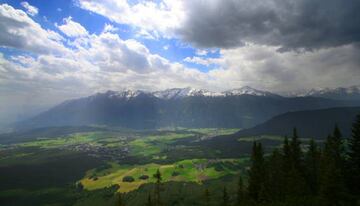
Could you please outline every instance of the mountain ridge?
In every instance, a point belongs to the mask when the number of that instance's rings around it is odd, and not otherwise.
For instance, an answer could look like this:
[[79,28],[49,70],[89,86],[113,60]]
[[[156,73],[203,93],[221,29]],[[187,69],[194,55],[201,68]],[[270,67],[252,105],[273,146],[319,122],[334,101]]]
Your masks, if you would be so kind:
[[351,137],[351,126],[355,119],[356,115],[360,115],[360,107],[334,107],[336,108],[331,108],[316,110],[307,110],[291,112],[288,112],[275,116],[268,120],[254,127],[237,132],[235,135],[240,137],[249,136],[268,135],[291,136],[293,131],[292,130],[296,127],[300,136],[303,137],[321,139],[325,139],[326,136],[332,133],[335,125],[338,125],[341,130],[344,137]]
[[[197,127],[248,128],[265,121],[276,115],[286,112],[310,109],[319,109],[344,106],[360,106],[360,101],[344,101],[313,97],[297,97],[289,98],[270,93],[263,93],[248,88],[225,95],[220,95],[212,93],[206,90],[199,90],[188,88],[186,89],[178,89],[166,90],[167,94],[162,94],[137,90],[109,91],[103,93],[99,93],[86,97],[66,101],[34,117],[14,124],[14,127],[19,129],[34,128],[53,126],[73,126],[102,125],[117,126],[138,129],[146,129],[168,127]],[[253,91],[258,93],[252,94]]]

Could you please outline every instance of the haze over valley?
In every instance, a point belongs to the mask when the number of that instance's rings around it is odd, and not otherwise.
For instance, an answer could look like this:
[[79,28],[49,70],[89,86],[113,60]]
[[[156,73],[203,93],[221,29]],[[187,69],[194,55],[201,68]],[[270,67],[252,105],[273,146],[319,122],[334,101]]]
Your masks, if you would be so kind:
[[96,0],[28,1],[0,0],[0,206],[235,206],[358,206],[360,201],[360,26],[360,0],[195,0]]

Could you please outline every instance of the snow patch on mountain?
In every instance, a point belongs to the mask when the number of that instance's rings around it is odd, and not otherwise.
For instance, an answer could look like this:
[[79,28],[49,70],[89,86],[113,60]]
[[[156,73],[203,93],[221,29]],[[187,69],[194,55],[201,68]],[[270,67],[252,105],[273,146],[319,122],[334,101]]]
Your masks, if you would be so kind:
[[189,87],[185,88],[174,88],[161,91],[159,91],[153,92],[153,95],[161,99],[177,99],[186,97],[191,96],[224,96],[222,93],[214,92],[202,89],[196,89],[194,88]]
[[262,96],[274,96],[275,94],[270,93],[270,92],[258,90],[250,87],[249,86],[245,86],[240,88],[228,90],[223,92],[224,95],[229,96],[247,95]]

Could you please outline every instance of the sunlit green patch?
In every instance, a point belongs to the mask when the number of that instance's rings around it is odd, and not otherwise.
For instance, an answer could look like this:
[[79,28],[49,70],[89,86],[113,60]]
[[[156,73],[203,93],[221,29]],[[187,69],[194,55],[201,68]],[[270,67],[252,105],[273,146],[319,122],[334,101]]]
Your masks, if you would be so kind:
[[[162,182],[175,181],[179,181],[196,182],[201,184],[204,180],[220,178],[226,175],[237,174],[244,160],[232,159],[211,160],[201,159],[191,159],[163,165],[151,163],[152,164],[136,165],[119,165],[115,163],[111,163],[109,168],[100,171],[95,169],[88,171],[83,179],[80,180],[85,189],[92,190],[106,187],[114,185],[120,185],[119,192],[128,192],[136,189],[143,184],[148,183],[155,182],[156,180],[153,176],[158,168],[162,175]],[[130,176],[135,180],[132,182],[123,182],[123,177]],[[217,169],[215,164],[221,164],[223,169]],[[142,176],[148,176],[148,179],[141,179]]]
[[[136,156],[150,156],[158,154],[162,151],[168,148],[168,145],[172,143],[176,140],[178,139],[192,137],[193,135],[194,134],[189,134],[177,133],[170,132],[160,135],[153,135],[140,138],[134,140],[129,143],[130,147],[130,154]],[[152,157],[156,159],[156,156]]]
[[213,136],[220,135],[225,135],[232,134],[239,131],[241,129],[237,128],[196,128],[194,129],[185,129],[188,131],[196,132],[208,135],[215,135]]
[[260,136],[255,136],[243,137],[239,138],[238,141],[251,142],[263,140],[268,140],[283,141],[284,139],[285,138],[281,136],[265,135],[258,135]]
[[17,144],[16,145],[16,146],[25,147],[37,147],[46,149],[64,147],[78,144],[82,144],[87,143],[96,144],[96,141],[93,141],[100,137],[99,133],[94,132],[92,133],[78,133],[63,137],[44,139],[39,139],[34,141]]

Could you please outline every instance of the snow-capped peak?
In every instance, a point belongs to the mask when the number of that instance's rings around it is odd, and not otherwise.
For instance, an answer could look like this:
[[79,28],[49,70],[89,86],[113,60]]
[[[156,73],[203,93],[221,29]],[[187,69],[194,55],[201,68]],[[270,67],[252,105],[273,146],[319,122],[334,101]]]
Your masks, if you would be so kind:
[[147,92],[140,90],[136,90],[126,89],[119,91],[114,91],[110,90],[106,92],[102,93],[97,93],[89,98],[92,99],[98,97],[103,97],[115,99],[115,98],[120,99],[131,99],[141,94],[145,94],[156,97],[160,99],[180,99],[186,97],[192,97],[196,96],[211,97],[235,96],[243,95],[266,96],[272,96],[276,95],[269,92],[261,91],[247,86],[236,89],[234,89],[221,92],[215,92],[204,89],[198,89],[189,87],[183,88],[175,88],[158,91],[152,92]]
[[99,93],[94,97],[99,96],[106,96],[104,97],[115,99],[115,98],[122,99],[130,99],[136,97],[141,94],[146,93],[140,90],[136,90],[124,89],[126,90],[119,91],[115,91],[109,90],[104,93]]
[[159,98],[164,99],[177,99],[190,96],[221,96],[222,94],[220,93],[208,91],[209,90],[190,88],[192,87],[187,87],[185,88],[174,88],[161,91],[157,91],[153,93],[153,95]]
[[249,86],[245,86],[240,88],[228,90],[223,92],[226,96],[230,96],[247,95],[262,96],[266,96],[275,95],[271,93],[270,92],[258,90],[250,87]]

